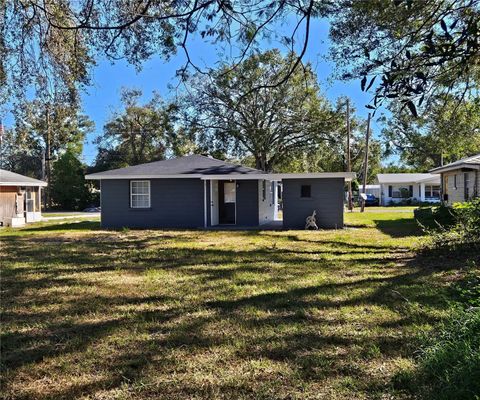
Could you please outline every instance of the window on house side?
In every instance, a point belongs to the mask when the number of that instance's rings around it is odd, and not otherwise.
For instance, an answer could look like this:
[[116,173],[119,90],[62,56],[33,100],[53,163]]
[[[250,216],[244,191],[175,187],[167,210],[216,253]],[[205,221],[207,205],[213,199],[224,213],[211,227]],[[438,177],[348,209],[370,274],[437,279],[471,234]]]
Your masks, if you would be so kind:
[[426,185],[425,188],[425,198],[428,199],[439,199],[440,197],[440,186],[438,185]]
[[150,208],[150,181],[130,181],[130,202],[131,208]]
[[262,201],[265,201],[266,199],[266,182],[264,179],[262,182]]
[[464,173],[464,200],[466,201],[470,199],[470,175],[467,171],[467,173]]
[[301,192],[300,197],[303,198],[311,198],[311,185],[301,185]]

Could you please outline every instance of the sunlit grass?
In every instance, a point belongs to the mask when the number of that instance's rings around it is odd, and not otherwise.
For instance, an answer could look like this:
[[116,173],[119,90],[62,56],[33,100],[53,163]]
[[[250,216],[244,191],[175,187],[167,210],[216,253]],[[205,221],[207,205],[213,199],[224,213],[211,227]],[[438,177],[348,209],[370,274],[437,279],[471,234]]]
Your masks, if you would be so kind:
[[35,399],[59,398],[138,399],[279,399],[336,399],[409,398],[393,381],[400,371],[412,369],[417,333],[430,327],[447,313],[448,285],[457,272],[457,261],[418,257],[414,251],[421,237],[410,213],[371,213],[346,215],[347,229],[324,231],[247,231],[243,232],[138,230],[106,231],[101,229],[98,221],[68,221],[34,224],[22,229],[1,231],[2,301],[2,389],[0,397]]

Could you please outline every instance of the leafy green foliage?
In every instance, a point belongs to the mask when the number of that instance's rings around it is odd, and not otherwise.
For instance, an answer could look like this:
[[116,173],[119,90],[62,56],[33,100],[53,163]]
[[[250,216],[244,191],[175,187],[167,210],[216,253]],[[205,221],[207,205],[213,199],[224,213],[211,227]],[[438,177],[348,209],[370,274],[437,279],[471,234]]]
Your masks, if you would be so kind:
[[470,155],[480,152],[480,98],[473,101],[463,101],[460,105],[451,97],[437,98],[432,101],[427,113],[418,118],[414,118],[406,111],[397,106],[391,106],[392,116],[388,118],[382,118],[385,126],[382,132],[383,139],[386,144],[386,156],[398,155],[403,163],[419,171],[426,171],[445,163],[452,162]]
[[3,136],[1,151],[2,155],[0,158],[0,168],[38,179],[42,179],[42,156],[43,146],[39,141],[24,139],[23,137],[18,135],[16,129],[6,129]]
[[176,110],[175,105],[165,103],[158,94],[154,93],[152,99],[145,104],[140,104],[142,92],[136,89],[123,89],[122,98],[123,110],[114,114],[104,127],[104,134],[96,139],[96,143],[99,147],[94,169],[96,171],[122,167],[164,159],[167,149],[184,144],[181,139],[186,140],[184,131],[174,129],[174,117]]
[[[437,229],[430,229],[426,226],[426,232],[430,234],[429,240],[426,245],[429,248],[448,251],[462,249],[480,249],[480,197],[464,203],[454,204],[452,215],[455,221],[449,226],[443,226],[437,223]],[[449,211],[445,211],[442,210],[442,213]]]
[[66,210],[81,210],[89,205],[94,200],[91,194],[91,189],[89,185],[85,180],[85,166],[80,162],[72,151],[66,151],[54,164],[53,168],[51,194],[52,202],[55,207]]
[[406,0],[384,0],[356,1],[342,0],[335,3],[331,11],[332,22],[331,37],[334,43],[333,56],[342,70],[342,77],[347,78],[361,78],[361,90],[368,90],[374,77],[378,77],[373,103],[369,108],[375,108],[385,101],[396,99],[401,100],[402,106],[415,117],[419,114],[417,108],[422,108],[433,95],[449,93],[459,100],[466,98],[478,98],[478,87],[479,81],[478,58],[480,51],[479,17],[480,13],[480,0],[463,0],[449,1],[427,0],[416,1]]
[[455,225],[456,219],[454,210],[450,207],[446,206],[442,204],[443,205],[437,206],[433,206],[421,207],[415,210],[414,215],[417,222],[421,226],[428,229],[435,231],[443,231]]
[[[202,140],[209,142],[211,148],[220,150],[238,157],[253,156],[256,168],[268,171],[274,170],[297,155],[307,152],[314,153],[333,143],[338,144],[345,140],[344,119],[342,113],[335,109],[321,93],[316,77],[310,65],[306,65],[304,69],[296,71],[287,82],[279,86],[274,85],[276,77],[286,73],[296,56],[292,53],[284,58],[277,49],[253,55],[237,65],[224,65],[212,73],[210,80],[206,80],[203,75],[197,75],[190,81],[190,88],[184,99],[186,126],[194,126],[203,133]],[[257,85],[261,85],[263,89],[253,90]]]
[[480,269],[472,260],[472,265],[463,279],[455,285],[455,291],[459,298],[462,304],[468,307],[480,307]]
[[480,394],[480,310],[473,310],[465,311],[457,307],[449,320],[437,327],[434,334],[424,335],[424,344],[419,354],[419,369],[417,380],[424,393],[424,398],[439,400],[468,400],[478,398]]

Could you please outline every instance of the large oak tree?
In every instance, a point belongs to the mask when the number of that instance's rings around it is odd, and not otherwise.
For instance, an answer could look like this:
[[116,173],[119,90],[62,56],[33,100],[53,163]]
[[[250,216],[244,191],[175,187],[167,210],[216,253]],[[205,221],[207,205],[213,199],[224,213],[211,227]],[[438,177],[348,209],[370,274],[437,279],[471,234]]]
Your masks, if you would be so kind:
[[[251,56],[237,66],[223,65],[211,74],[211,79],[206,79],[201,75],[195,76],[189,83],[189,90],[184,100],[187,110],[185,114],[187,125],[196,127],[215,148],[223,148],[227,154],[240,157],[251,154],[254,158],[256,168],[270,172],[287,159],[303,149],[311,151],[330,141],[335,141],[339,131],[344,125],[342,117],[320,92],[316,77],[309,64],[302,69],[296,70],[289,80],[278,86],[272,86],[272,80],[288,68],[294,55],[283,57],[278,50],[273,50]],[[254,90],[257,85],[262,85],[262,89]]]

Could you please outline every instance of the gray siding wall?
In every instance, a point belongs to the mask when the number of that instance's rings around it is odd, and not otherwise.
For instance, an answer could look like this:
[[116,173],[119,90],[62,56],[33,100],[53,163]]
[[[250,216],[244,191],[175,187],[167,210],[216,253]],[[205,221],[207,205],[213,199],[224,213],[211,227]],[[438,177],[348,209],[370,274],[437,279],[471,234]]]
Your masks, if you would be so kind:
[[196,228],[204,226],[204,183],[199,179],[150,179],[151,195],[151,209],[130,209],[130,180],[101,180],[101,202],[102,212],[101,217],[102,227],[109,228],[131,227],[136,228]]
[[[321,228],[342,228],[344,207],[343,202],[344,182],[344,178],[333,178],[329,179],[283,179],[283,227],[286,229],[304,229],[305,225],[305,220],[315,209],[317,213],[316,217],[317,225]],[[311,198],[300,198],[301,185],[311,185]]]
[[[442,188],[444,194],[448,193],[448,199],[447,204],[450,205],[457,202],[465,202],[465,174],[469,174],[469,194],[471,198],[479,195],[480,181],[480,171],[464,169],[456,169],[458,170],[449,171],[441,174]],[[455,176],[457,184],[455,185]]]
[[259,211],[258,196],[259,180],[237,180],[237,201],[236,205],[237,209],[236,213],[237,219],[237,226],[259,226]]

